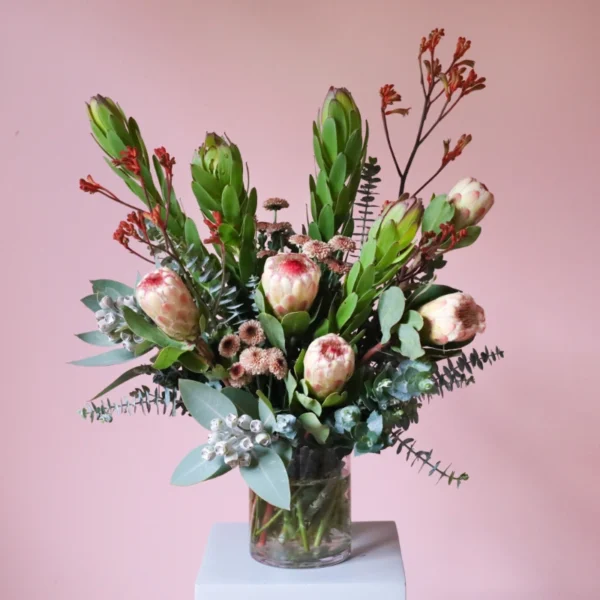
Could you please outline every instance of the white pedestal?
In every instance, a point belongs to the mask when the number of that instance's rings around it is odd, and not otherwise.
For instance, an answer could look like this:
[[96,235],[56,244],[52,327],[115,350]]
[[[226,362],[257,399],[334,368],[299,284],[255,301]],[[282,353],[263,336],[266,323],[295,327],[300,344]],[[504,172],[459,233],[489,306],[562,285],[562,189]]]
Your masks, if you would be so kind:
[[317,569],[280,569],[259,564],[250,557],[248,525],[239,523],[216,523],[210,533],[201,569],[196,579],[195,600],[265,600],[271,598],[290,600],[360,600],[379,598],[390,600],[406,600],[406,587],[404,569],[396,526],[394,522],[361,522],[353,524],[353,539],[352,558],[339,565]]

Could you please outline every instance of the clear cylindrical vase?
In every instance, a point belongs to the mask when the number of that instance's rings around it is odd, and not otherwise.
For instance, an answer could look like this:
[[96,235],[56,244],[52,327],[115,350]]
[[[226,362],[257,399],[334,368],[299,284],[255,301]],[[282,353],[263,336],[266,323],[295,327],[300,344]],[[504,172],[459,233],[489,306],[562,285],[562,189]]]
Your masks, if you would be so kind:
[[289,468],[291,495],[290,511],[276,508],[250,491],[250,549],[252,557],[259,562],[272,566],[286,568],[317,568],[337,564],[349,558],[351,553],[351,515],[350,456],[339,457],[334,449],[310,449],[305,446],[295,451]]

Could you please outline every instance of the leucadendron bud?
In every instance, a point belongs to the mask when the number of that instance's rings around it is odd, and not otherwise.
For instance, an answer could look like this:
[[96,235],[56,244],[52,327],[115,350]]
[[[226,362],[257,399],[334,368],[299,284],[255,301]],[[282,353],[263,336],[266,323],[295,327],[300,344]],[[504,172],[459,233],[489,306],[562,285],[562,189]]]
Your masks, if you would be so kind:
[[[234,160],[234,147],[229,141],[215,133],[208,133],[202,146],[198,149],[197,158],[191,162],[200,166],[224,185],[231,183],[232,173],[232,167]],[[239,153],[235,158],[237,168],[242,167],[243,173],[243,167]]]
[[350,127],[347,132],[346,139],[350,133],[357,129],[360,131],[362,126],[360,112],[349,90],[343,87],[339,88],[331,86],[325,98],[321,113],[321,126],[323,126],[327,118],[331,117],[335,118],[336,112],[338,108],[336,104],[341,108]]
[[111,122],[111,118],[121,120],[126,120],[124,113],[112,99],[99,95],[92,97],[87,105],[90,122],[98,128],[102,134],[106,135],[108,131],[114,129],[114,125]]
[[454,205],[455,209],[455,213],[452,222],[457,229],[461,229],[478,224],[492,207],[494,203],[494,196],[485,185],[473,178],[469,177],[461,180],[452,188],[448,194],[448,202]]
[[178,340],[193,340],[199,333],[199,312],[190,292],[180,277],[174,271],[163,267],[147,274],[138,284],[136,288],[136,296],[138,303],[146,315],[163,331],[172,338]]
[[460,292],[454,292],[437,298],[421,306],[418,311],[423,318],[424,325],[421,331],[421,336],[424,342],[432,343],[438,345],[444,345],[449,343],[469,341],[477,334],[485,331],[486,324],[484,311],[470,295]]
[[341,391],[354,372],[355,362],[355,355],[351,346],[341,337],[336,334],[329,334],[316,339],[309,345],[304,358],[304,376],[314,392],[319,399],[324,399],[332,393]]
[[316,298],[318,292],[321,270],[316,264],[303,254],[282,253],[271,257],[266,260],[261,281],[265,295],[277,316],[281,318],[291,312],[308,311]]

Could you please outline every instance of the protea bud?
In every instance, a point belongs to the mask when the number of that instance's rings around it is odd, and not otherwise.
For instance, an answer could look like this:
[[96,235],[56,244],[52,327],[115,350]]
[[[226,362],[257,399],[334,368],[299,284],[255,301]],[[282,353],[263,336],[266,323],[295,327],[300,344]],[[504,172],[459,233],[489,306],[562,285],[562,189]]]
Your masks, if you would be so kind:
[[494,202],[494,197],[485,185],[473,178],[469,177],[461,180],[456,184],[448,194],[448,201],[455,206],[455,212],[452,222],[458,230],[478,223],[492,207]]
[[313,341],[307,349],[304,360],[304,376],[318,398],[323,399],[332,393],[341,391],[345,384],[354,372],[355,356],[352,347],[342,338],[335,334],[328,334]]
[[438,345],[443,345],[454,342],[462,342],[470,340],[478,333],[484,332],[486,326],[484,310],[474,300],[470,295],[460,292],[456,292],[442,296],[423,305],[418,310],[424,321],[424,325],[421,334],[424,341]]
[[[382,254],[386,253],[392,243],[397,243],[399,251],[407,247],[413,240],[420,227],[424,212],[424,208],[421,199],[410,200],[401,198],[387,207],[382,216],[381,224],[377,232],[378,249]],[[394,236],[388,236],[387,231],[394,226],[395,232]]]
[[147,274],[139,283],[136,288],[136,298],[141,308],[152,321],[171,338],[178,340],[193,340],[198,333],[199,312],[190,292],[177,274],[171,270],[163,267]]
[[269,257],[266,261],[261,281],[265,294],[277,316],[281,318],[290,312],[303,311],[308,311],[312,305],[318,292],[321,273],[320,268],[306,256],[302,254],[291,254],[287,253]]
[[352,131],[358,129],[360,132],[362,125],[360,112],[349,90],[345,88],[338,88],[331,86],[325,98],[321,113],[321,127],[329,116],[334,118],[338,109],[337,104],[341,108],[350,126],[346,133],[346,142]]

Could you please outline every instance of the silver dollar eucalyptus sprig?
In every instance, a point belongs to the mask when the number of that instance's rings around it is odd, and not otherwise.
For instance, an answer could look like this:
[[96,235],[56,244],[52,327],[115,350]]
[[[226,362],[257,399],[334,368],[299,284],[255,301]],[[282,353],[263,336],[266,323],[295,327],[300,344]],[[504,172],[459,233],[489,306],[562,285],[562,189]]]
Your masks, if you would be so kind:
[[208,443],[202,451],[202,457],[207,461],[212,461],[218,456],[222,456],[226,465],[232,468],[239,467],[246,467],[252,465],[253,451],[256,447],[269,447],[272,441],[270,434],[265,431],[263,422],[259,419],[254,419],[245,413],[239,417],[230,413],[225,419],[217,418],[212,420],[210,426],[211,432],[208,439]]

